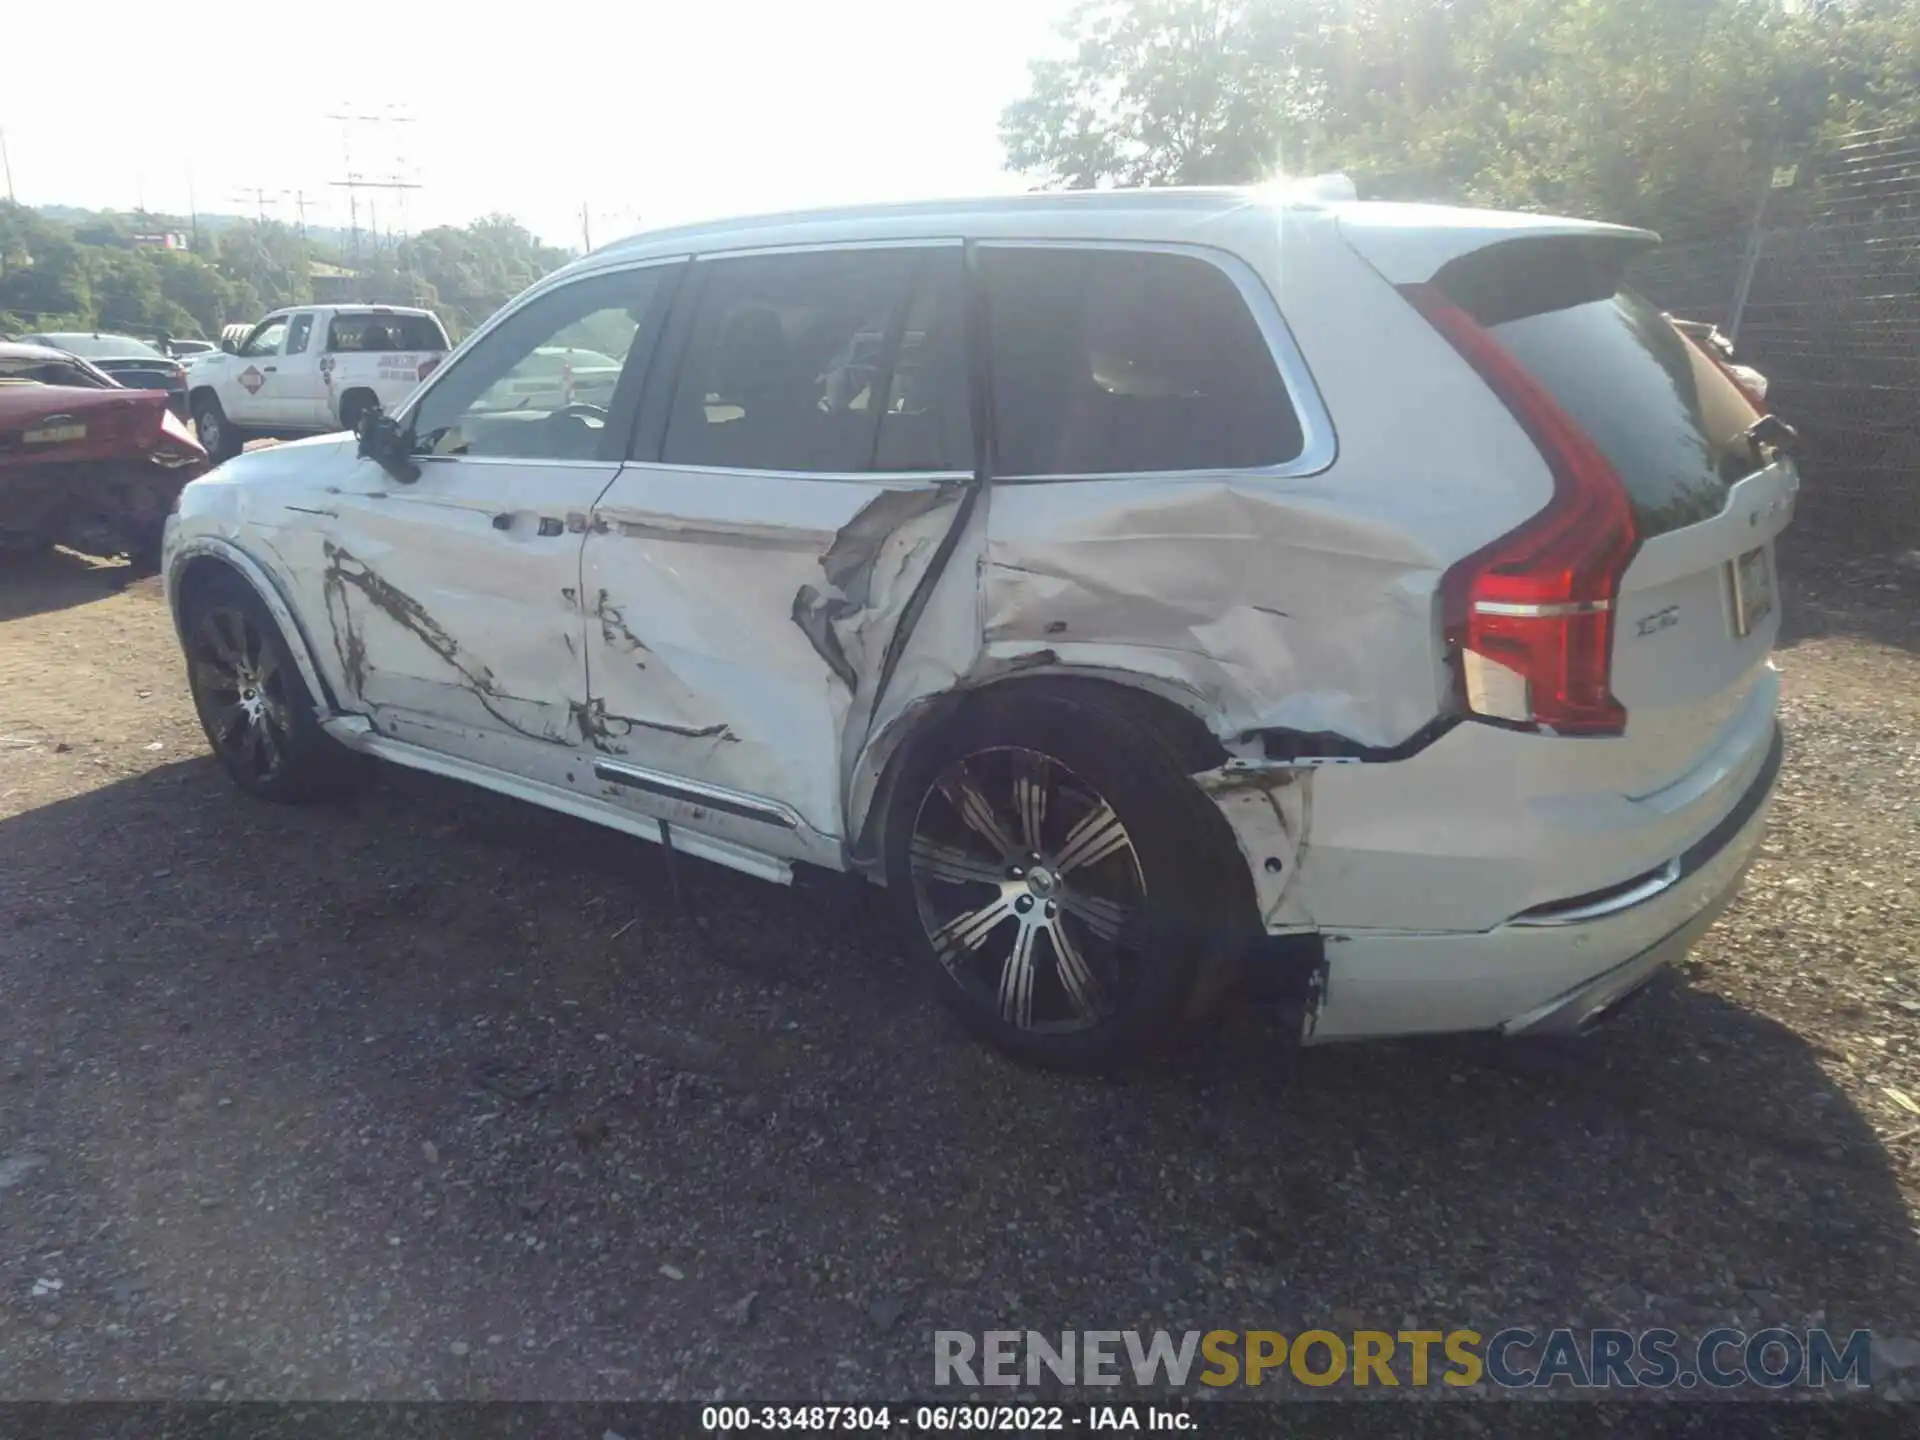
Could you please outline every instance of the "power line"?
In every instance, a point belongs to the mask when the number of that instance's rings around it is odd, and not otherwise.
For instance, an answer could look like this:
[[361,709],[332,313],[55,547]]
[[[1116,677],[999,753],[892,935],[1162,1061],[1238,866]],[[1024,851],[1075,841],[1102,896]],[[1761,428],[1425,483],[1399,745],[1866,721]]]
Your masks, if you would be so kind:
[[[354,127],[369,125],[414,124],[416,118],[389,108],[381,113],[353,113],[344,109],[325,117],[342,124],[344,178],[328,182],[331,187],[347,189],[349,202],[351,259],[357,267],[360,260],[360,204],[363,191],[393,191],[400,207],[402,239],[407,236],[405,192],[425,188],[422,184],[403,175],[405,157],[396,148],[392,156],[394,164],[389,173],[370,175],[355,167],[353,152]],[[381,247],[373,195],[367,197],[370,227],[375,248]]]

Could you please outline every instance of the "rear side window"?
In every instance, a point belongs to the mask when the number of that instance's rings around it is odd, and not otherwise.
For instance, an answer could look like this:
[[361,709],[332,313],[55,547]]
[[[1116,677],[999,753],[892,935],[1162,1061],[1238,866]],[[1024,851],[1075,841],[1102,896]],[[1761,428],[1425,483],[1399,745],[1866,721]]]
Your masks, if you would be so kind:
[[680,368],[662,454],[669,464],[809,473],[971,470],[959,297],[959,250],[888,248],[752,257],[711,262]]
[[995,473],[1013,477],[1254,468],[1285,463],[1300,456],[1304,433],[1268,344],[1235,283],[1217,265],[1193,256],[1148,251],[990,246],[981,251],[987,287],[995,428]]
[[448,347],[444,332],[437,319],[431,316],[388,313],[349,313],[337,314],[329,324],[326,349],[333,352],[356,353],[383,353],[401,351],[445,351]]

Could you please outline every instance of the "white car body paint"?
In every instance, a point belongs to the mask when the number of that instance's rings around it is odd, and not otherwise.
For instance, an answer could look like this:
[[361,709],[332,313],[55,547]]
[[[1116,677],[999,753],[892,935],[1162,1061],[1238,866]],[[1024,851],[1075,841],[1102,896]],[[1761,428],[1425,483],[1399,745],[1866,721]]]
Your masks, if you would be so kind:
[[[402,487],[344,436],[246,454],[189,487],[169,531],[166,571],[174,598],[191,561],[220,557],[259,588],[336,709],[329,729],[349,745],[654,839],[776,881],[795,860],[848,868],[889,762],[926,717],[966,690],[1043,675],[1107,678],[1157,695],[1200,717],[1236,760],[1197,779],[1234,830],[1269,934],[1323,936],[1327,950],[1309,1040],[1510,1025],[1660,945],[1685,945],[1728,898],[1757,842],[1764,804],[1702,865],[1590,923],[1547,924],[1524,913],[1634,880],[1700,846],[1766,772],[1777,687],[1767,660],[1778,617],[1727,643],[1722,562],[1786,526],[1797,480],[1786,461],[1746,478],[1719,517],[1648,541],[1626,577],[1615,676],[1634,726],[1620,739],[1572,741],[1444,720],[1454,704],[1435,591],[1446,568],[1542,509],[1553,490],[1548,465],[1500,400],[1388,284],[1425,280],[1449,260],[1516,234],[1633,235],[1587,222],[1217,192],[905,206],[743,221],[636,238],[546,279],[463,344],[420,393],[428,394],[509,315],[551,289],[628,266],[785,247],[967,242],[1172,247],[1213,259],[1241,285],[1313,424],[1332,422],[1297,464],[1264,471],[975,482],[968,476],[713,474],[655,463],[466,464]],[[1316,764],[1264,758],[1255,731],[1332,736],[1363,752],[1417,748],[1391,763]],[[1635,616],[1677,604],[1683,621],[1648,638],[1632,633]],[[568,543],[541,546],[529,522],[564,512]]]

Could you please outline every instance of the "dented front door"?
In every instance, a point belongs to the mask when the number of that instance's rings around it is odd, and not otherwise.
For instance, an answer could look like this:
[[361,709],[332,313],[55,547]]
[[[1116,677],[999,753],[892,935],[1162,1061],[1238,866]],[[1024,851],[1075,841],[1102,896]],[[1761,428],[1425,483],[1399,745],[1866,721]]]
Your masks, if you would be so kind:
[[790,858],[834,859],[844,830],[841,766],[862,734],[903,613],[952,525],[974,471],[962,323],[961,250],[958,243],[761,254],[700,262],[671,402],[663,406],[651,455],[625,467],[596,508],[582,557],[591,737],[605,797]]
[[578,747],[573,717],[586,698],[576,619],[563,593],[577,584],[580,519],[615,473],[614,465],[425,456],[417,483],[403,485],[365,459],[336,500],[337,521],[321,544],[318,584],[329,636],[354,709],[368,715],[382,734],[508,771],[545,777],[546,763]]
[[[332,496],[311,572],[320,593],[308,613],[324,613],[351,706],[369,715],[382,734],[552,784],[585,786],[589,779],[574,759],[585,746],[586,666],[577,593],[581,546],[591,508],[619,470],[638,388],[671,297],[677,266],[657,265],[583,277],[541,294],[510,313],[437,378],[408,413],[418,474],[409,480],[363,459]],[[531,399],[513,384],[515,374],[559,345],[626,357],[617,392],[588,401],[555,392]]]

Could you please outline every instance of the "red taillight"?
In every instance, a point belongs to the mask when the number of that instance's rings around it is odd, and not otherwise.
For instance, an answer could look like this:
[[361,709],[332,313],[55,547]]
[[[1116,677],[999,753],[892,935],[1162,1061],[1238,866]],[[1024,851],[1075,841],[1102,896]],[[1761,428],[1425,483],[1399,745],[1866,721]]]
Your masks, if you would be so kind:
[[442,357],[438,356],[432,356],[420,362],[417,368],[417,379],[423,381],[433,372],[440,362]]
[[159,434],[152,447],[155,460],[170,467],[188,464],[206,458],[206,452],[184,422],[170,408],[163,408],[160,413]]
[[1517,528],[1451,567],[1440,582],[1447,642],[1457,661],[1468,707],[1478,717],[1557,735],[1616,736],[1624,731],[1627,713],[1611,691],[1613,612],[1621,580],[1639,542],[1627,492],[1609,462],[1553,397],[1489,332],[1432,286],[1411,286],[1405,296],[1475,369],[1522,426],[1549,466],[1555,487],[1549,505]]

